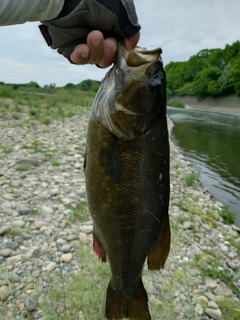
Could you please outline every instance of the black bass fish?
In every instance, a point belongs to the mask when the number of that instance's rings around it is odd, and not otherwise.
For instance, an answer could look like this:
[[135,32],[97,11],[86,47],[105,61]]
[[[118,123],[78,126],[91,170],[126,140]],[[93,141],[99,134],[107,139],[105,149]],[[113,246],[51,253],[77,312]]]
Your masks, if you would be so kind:
[[169,201],[169,146],[166,113],[166,84],[165,73],[161,59],[161,48],[151,51],[138,47],[132,51],[127,51],[123,45],[119,45],[116,63],[106,76],[102,83],[94,101],[89,121],[87,137],[87,145],[84,165],[88,203],[94,226],[93,243],[93,249],[104,263],[108,257],[111,270],[111,278],[107,289],[106,300],[106,318],[111,319],[118,319],[127,318],[137,320],[147,320],[151,319],[148,307],[148,298],[141,279],[142,271],[146,257],[149,270],[154,270],[162,268],[167,258],[170,247],[170,231],[168,211]]

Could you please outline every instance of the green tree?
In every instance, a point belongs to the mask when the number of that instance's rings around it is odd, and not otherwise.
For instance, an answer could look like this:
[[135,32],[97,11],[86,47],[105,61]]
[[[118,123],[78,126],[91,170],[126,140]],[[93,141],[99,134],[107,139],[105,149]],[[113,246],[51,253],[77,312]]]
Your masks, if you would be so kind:
[[200,99],[205,97],[206,96],[210,95],[211,96],[217,96],[219,92],[220,88],[219,84],[217,82],[218,79],[221,74],[221,70],[219,68],[215,67],[207,67],[209,68],[205,68],[195,76],[194,80],[192,85],[193,93],[196,97]]
[[231,45],[226,45],[224,49],[206,49],[200,50],[197,54],[192,56],[188,61],[182,62],[172,62],[166,65],[167,85],[167,93],[168,97],[175,95],[193,95],[199,98],[202,98],[206,96],[210,96],[214,97],[232,94],[240,95],[240,61],[240,42],[236,41]]
[[240,56],[239,56],[235,58],[231,65],[230,72],[230,82],[234,87],[235,91],[238,96],[240,96]]

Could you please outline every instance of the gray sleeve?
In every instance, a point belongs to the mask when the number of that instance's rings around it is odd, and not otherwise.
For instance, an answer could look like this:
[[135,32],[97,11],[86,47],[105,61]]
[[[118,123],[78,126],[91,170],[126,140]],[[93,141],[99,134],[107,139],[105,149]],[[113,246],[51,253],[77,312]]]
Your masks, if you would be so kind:
[[64,4],[64,0],[0,0],[0,26],[18,24],[24,23],[30,21],[51,20],[57,17],[61,10]]

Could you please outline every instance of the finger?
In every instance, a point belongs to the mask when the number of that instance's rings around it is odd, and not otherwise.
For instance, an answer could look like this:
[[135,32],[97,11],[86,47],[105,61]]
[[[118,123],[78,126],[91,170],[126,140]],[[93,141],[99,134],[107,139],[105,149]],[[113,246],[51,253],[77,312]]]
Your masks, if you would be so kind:
[[104,68],[109,66],[114,62],[116,54],[117,46],[117,40],[114,38],[106,38],[103,43],[103,46],[102,57],[100,61],[98,63],[99,66]]
[[81,44],[77,46],[76,46],[73,52],[71,53],[70,58],[73,63],[78,64],[84,64],[88,63],[89,59],[89,47],[85,44]]
[[89,48],[90,51],[89,56],[89,63],[96,64],[101,60],[102,56],[103,48],[103,44],[104,40],[103,35],[100,31],[95,30],[95,31],[90,32],[87,38],[87,44]]
[[139,32],[133,36],[129,38],[125,38],[125,45],[128,50],[133,50],[136,46],[140,38],[140,32]]

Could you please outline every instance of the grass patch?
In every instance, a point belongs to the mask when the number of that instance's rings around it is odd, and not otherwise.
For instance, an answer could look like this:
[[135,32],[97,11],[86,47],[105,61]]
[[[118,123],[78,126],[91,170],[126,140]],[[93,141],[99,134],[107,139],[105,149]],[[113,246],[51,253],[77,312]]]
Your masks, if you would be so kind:
[[201,219],[212,227],[215,228],[217,228],[218,224],[217,223],[217,214],[218,214],[213,208],[209,208],[207,211],[203,210],[203,208],[196,203],[198,202],[194,199],[191,199],[191,197],[186,197],[187,200],[183,202],[181,202],[177,204],[181,210],[186,211],[193,216],[194,216],[198,215]]
[[5,145],[1,145],[0,143],[0,153],[6,154],[6,155],[11,153],[13,151],[13,147]]
[[68,215],[66,223],[66,226],[68,226],[79,221],[83,221],[81,222],[88,221],[90,217],[88,209],[87,203],[85,200],[81,200],[76,206],[69,205],[65,205],[67,209],[69,209]]
[[[108,262],[104,264],[99,261],[89,246],[83,246],[78,250],[79,260],[78,264],[81,271],[74,273],[68,278],[64,278],[60,281],[60,276],[56,277],[52,283],[52,287],[48,294],[44,294],[40,307],[46,320],[70,320],[74,319],[83,320],[87,319],[89,320],[104,319],[106,290],[110,277],[110,268]],[[174,301],[176,293],[181,287],[183,282],[191,284],[189,265],[178,268],[173,277],[164,280],[164,286],[154,273],[144,270],[143,277],[143,281],[149,297],[149,309],[153,319],[158,319],[161,314],[161,319],[176,320],[176,315]],[[190,304],[191,299],[191,295],[185,292],[186,297],[186,301],[180,301],[190,313],[194,314],[194,306]],[[148,288],[148,281],[158,282],[161,289],[158,293],[150,294],[150,288]]]
[[18,120],[20,119],[20,116],[18,114],[14,113],[13,112],[12,117],[13,119]]
[[227,206],[223,206],[222,208],[223,209],[219,211],[219,215],[223,218],[223,222],[226,224],[230,225],[234,223],[235,219],[235,216],[236,214],[230,210]]
[[26,171],[30,170],[33,166],[31,164],[25,163],[21,163],[23,164],[18,164],[16,168],[18,171]]
[[95,320],[98,313],[103,314],[105,305],[105,291],[110,277],[108,264],[100,263],[95,255],[88,246],[82,246],[78,253],[79,255],[79,266],[82,270],[80,272],[74,273],[67,279],[63,278],[61,282],[59,277],[56,277],[52,287],[48,295],[44,295],[43,300],[40,307],[43,311],[44,317],[48,320],[63,320],[82,319]]
[[232,246],[236,248],[238,256],[239,254],[240,256],[240,239],[237,235],[237,237],[231,236],[228,238],[227,237],[227,241],[229,241],[229,242]]
[[235,286],[234,282],[236,281],[239,276],[235,276],[229,269],[224,268],[218,257],[214,257],[214,253],[211,255],[215,258],[211,260],[206,254],[197,254],[194,258],[194,265],[198,267],[201,271],[202,278],[204,279],[204,277],[208,276],[214,279],[218,279],[225,283],[235,294],[239,296],[240,295],[240,291],[237,286]]
[[9,235],[13,237],[18,236],[23,234],[24,230],[20,228],[16,227],[13,227],[9,229],[8,228],[7,232]]
[[62,164],[58,161],[56,160],[52,160],[54,161],[51,161],[51,165],[54,166],[59,166]]
[[223,319],[230,320],[240,320],[240,306],[239,302],[234,300],[230,298],[228,298],[224,297],[226,298],[217,301],[217,303],[222,312]]
[[167,103],[168,107],[169,106],[180,108],[185,108],[185,106],[181,101],[170,99]]
[[194,187],[198,186],[199,182],[200,173],[199,172],[197,173],[193,171],[192,172],[186,175],[185,178],[186,185],[190,187],[190,186],[193,187]]
[[3,98],[14,98],[15,94],[14,95],[14,91],[12,87],[13,86],[9,86],[3,85],[5,86],[0,85],[0,97]]
[[40,123],[46,125],[52,124],[50,123],[52,122],[50,118],[46,117],[41,117],[39,120]]
[[17,120],[21,118],[21,114],[27,115],[32,120],[34,120],[42,124],[49,125],[52,121],[57,120],[65,121],[65,119],[84,113],[91,108],[95,96],[95,92],[82,91],[77,89],[72,90],[61,88],[54,88],[54,90],[50,92],[47,88],[30,88],[28,91],[27,88],[16,88],[10,85],[0,85],[0,89],[1,103],[0,107],[4,113],[12,118]]

